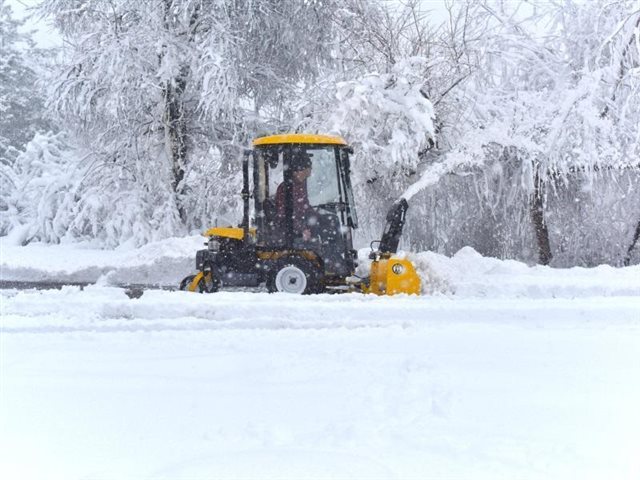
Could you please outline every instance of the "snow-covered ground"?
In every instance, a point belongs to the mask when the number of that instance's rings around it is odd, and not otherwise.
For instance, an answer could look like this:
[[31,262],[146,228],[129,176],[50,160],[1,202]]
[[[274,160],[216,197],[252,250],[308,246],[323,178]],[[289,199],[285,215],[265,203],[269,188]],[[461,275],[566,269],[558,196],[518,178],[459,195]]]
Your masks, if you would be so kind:
[[408,479],[640,479],[640,267],[553,270],[482,257],[467,247],[451,259],[430,252],[413,255],[428,294],[421,297],[377,297],[352,294],[303,297],[264,293],[228,292],[206,295],[154,290],[132,300],[114,282],[173,284],[190,271],[200,237],[155,243],[140,249],[99,251],[73,246],[12,246],[0,243],[2,280],[98,281],[98,285],[38,291],[1,290],[0,478],[71,479],[319,478]]

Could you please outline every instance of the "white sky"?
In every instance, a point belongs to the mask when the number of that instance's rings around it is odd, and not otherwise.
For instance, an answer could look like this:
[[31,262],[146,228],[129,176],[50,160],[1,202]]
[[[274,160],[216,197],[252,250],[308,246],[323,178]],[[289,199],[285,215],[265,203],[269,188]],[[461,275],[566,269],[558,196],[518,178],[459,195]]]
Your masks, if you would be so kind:
[[[30,18],[25,26],[27,30],[35,30],[34,39],[40,47],[46,48],[60,45],[62,40],[55,30],[44,21],[39,21],[34,18]],[[14,17],[21,19],[32,13],[28,10],[38,4],[40,0],[0,0],[11,7],[13,11]]]

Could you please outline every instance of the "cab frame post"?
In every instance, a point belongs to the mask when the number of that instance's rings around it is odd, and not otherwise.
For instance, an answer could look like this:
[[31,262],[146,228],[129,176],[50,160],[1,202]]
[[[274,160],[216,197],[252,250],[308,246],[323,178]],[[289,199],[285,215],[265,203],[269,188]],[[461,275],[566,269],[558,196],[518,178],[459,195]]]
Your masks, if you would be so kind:
[[249,159],[252,154],[252,150],[246,149],[243,153],[242,167],[243,177],[243,186],[241,194],[243,201],[243,217],[242,221],[243,233],[243,241],[246,245],[249,240],[249,201],[250,197],[249,186]]

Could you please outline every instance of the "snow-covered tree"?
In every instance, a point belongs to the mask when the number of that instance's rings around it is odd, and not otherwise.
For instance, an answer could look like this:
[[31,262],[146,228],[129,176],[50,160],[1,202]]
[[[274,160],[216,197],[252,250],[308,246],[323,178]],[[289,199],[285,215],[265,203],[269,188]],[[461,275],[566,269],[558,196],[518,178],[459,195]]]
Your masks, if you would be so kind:
[[[549,4],[545,2],[506,3],[505,2],[469,2],[475,22],[488,26],[483,36],[467,39],[466,48],[480,53],[470,75],[449,92],[446,111],[435,101],[439,124],[439,143],[445,147],[443,155],[427,166],[424,179],[417,184],[426,187],[444,181],[415,201],[425,200],[425,216],[432,209],[442,212],[438,244],[451,243],[453,238],[467,238],[461,245],[470,244],[481,251],[497,255],[502,244],[504,254],[548,263],[556,252],[562,257],[560,264],[591,264],[605,257],[618,263],[623,250],[619,236],[630,236],[633,224],[625,219],[625,227],[602,240],[602,225],[594,219],[578,227],[581,235],[590,239],[588,253],[582,244],[567,245],[569,219],[584,218],[587,210],[594,215],[612,196],[601,194],[600,189],[611,191],[608,182],[620,185],[619,193],[631,211],[638,197],[624,192],[628,181],[638,184],[625,170],[637,168],[639,155],[638,132],[638,21],[640,13],[632,1]],[[572,191],[592,192],[581,202],[569,200],[565,194]],[[527,257],[531,237],[536,245],[536,256]],[[415,232],[417,237],[431,237],[432,231]],[[459,174],[445,181],[443,174]]]
[[[107,246],[131,240],[140,243],[208,225],[216,216],[236,217],[240,187],[239,154],[255,135],[291,130],[341,134],[354,146],[353,173],[362,226],[360,241],[378,237],[386,208],[401,195],[412,200],[405,237],[408,247],[450,253],[469,244],[483,254],[563,265],[635,262],[640,228],[640,74],[640,9],[636,0],[579,2],[472,0],[448,3],[450,20],[435,28],[421,2],[256,0],[248,1],[222,0],[44,0],[42,7],[65,35],[65,55],[50,86],[49,100],[69,136],[38,136],[21,157],[24,165],[3,170],[3,181],[12,187],[2,225],[30,225],[28,236],[57,242],[64,238],[96,238]],[[59,172],[46,192],[30,179],[34,164],[51,161],[47,172]],[[37,192],[52,200],[52,209],[32,205]],[[35,153],[56,150],[60,156]]]
[[[239,147],[245,146],[252,135],[282,121],[281,113],[301,84],[313,78],[319,66],[330,59],[332,21],[327,13],[332,3],[265,0],[247,2],[196,0],[130,1],[74,0],[45,0],[41,9],[53,18],[65,36],[67,45],[66,59],[52,86],[50,98],[62,121],[91,153],[102,174],[89,182],[94,195],[104,195],[105,204],[114,188],[129,192],[136,200],[139,209],[145,210],[150,225],[162,218],[168,231],[177,232],[209,222],[225,203],[228,208],[237,186]],[[99,233],[110,243],[120,241],[131,204],[110,205],[103,220],[105,225],[113,224],[117,233],[105,231]],[[147,233],[135,239],[139,242],[149,240]]]
[[48,125],[45,119],[43,98],[37,83],[39,78],[34,68],[40,53],[35,47],[30,33],[24,30],[24,21],[16,19],[13,15],[11,7],[2,0],[0,0],[0,163],[11,164],[19,152],[34,135],[36,131],[46,129]]
[[388,73],[370,73],[354,80],[338,83],[335,87],[333,108],[327,110],[327,118],[317,115],[313,120],[316,124],[315,129],[341,135],[349,139],[355,154],[352,161],[353,181],[357,199],[364,220],[360,234],[367,238],[380,234],[380,227],[389,204],[399,197],[417,171],[420,158],[419,152],[427,150],[432,145],[435,134],[433,120],[434,115],[432,104],[421,91],[425,80],[419,73],[425,58],[416,57],[403,60],[393,65]]
[[408,185],[415,174],[422,154],[433,146],[435,137],[434,110],[426,92],[430,63],[428,56],[432,38],[429,25],[415,0],[402,5],[350,0],[334,13],[339,41],[335,54],[337,62],[330,70],[324,71],[318,82],[310,87],[300,101],[297,130],[337,133],[346,138],[354,148],[352,167],[354,174],[354,186],[361,219],[359,236],[362,240],[374,238],[380,234],[386,210]]
[[[414,248],[430,248],[451,253],[468,244],[487,254],[548,263],[557,254],[559,264],[593,264],[605,259],[619,263],[636,223],[628,215],[635,211],[637,176],[638,151],[638,9],[633,1],[609,2],[502,2],[483,0],[450,3],[450,20],[438,30],[425,28],[414,3],[405,10],[369,12],[365,3],[357,2],[342,22],[354,27],[343,48],[346,77],[333,73],[315,87],[311,99],[303,106],[300,127],[342,133],[357,149],[356,171],[361,204],[365,206],[365,237],[375,235],[386,206],[399,195],[412,198],[407,236]],[[411,65],[409,83],[424,97],[413,105],[430,105],[426,108],[398,108],[398,102],[388,102],[396,84],[383,80],[393,77],[401,66]],[[617,232],[601,240],[598,211],[617,211]],[[347,61],[353,58],[367,59],[362,64]],[[574,230],[590,240],[581,243]],[[410,97],[400,89],[400,97],[407,101]],[[572,220],[580,218],[585,224],[578,226]],[[395,138],[405,135],[404,142],[391,141]],[[625,200],[616,204],[616,192]],[[434,124],[424,130],[425,120]]]
[[37,133],[11,165],[0,165],[0,171],[9,184],[0,199],[0,232],[4,235],[9,234],[16,244],[26,243],[35,239],[50,242],[57,242],[67,233],[70,219],[64,217],[65,209],[62,205],[70,203],[75,209],[75,200],[73,195],[76,163],[63,133]]
[[[44,132],[50,128],[44,104],[44,96],[40,85],[41,75],[46,57],[46,52],[35,47],[31,32],[24,30],[25,21],[15,19],[11,7],[0,0],[0,235],[5,235],[14,227],[20,224],[17,214],[15,200],[20,196],[19,192],[21,180],[19,172],[21,157],[27,145],[38,132]],[[24,207],[25,201],[19,203]]]

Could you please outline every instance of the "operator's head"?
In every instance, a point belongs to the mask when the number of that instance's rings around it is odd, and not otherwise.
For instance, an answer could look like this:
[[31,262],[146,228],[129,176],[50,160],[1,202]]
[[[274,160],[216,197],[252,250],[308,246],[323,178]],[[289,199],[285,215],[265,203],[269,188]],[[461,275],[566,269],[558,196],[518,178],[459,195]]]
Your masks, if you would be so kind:
[[298,151],[294,153],[291,164],[291,167],[293,175],[296,180],[300,181],[304,180],[309,177],[311,173],[312,163],[310,156],[303,150]]

